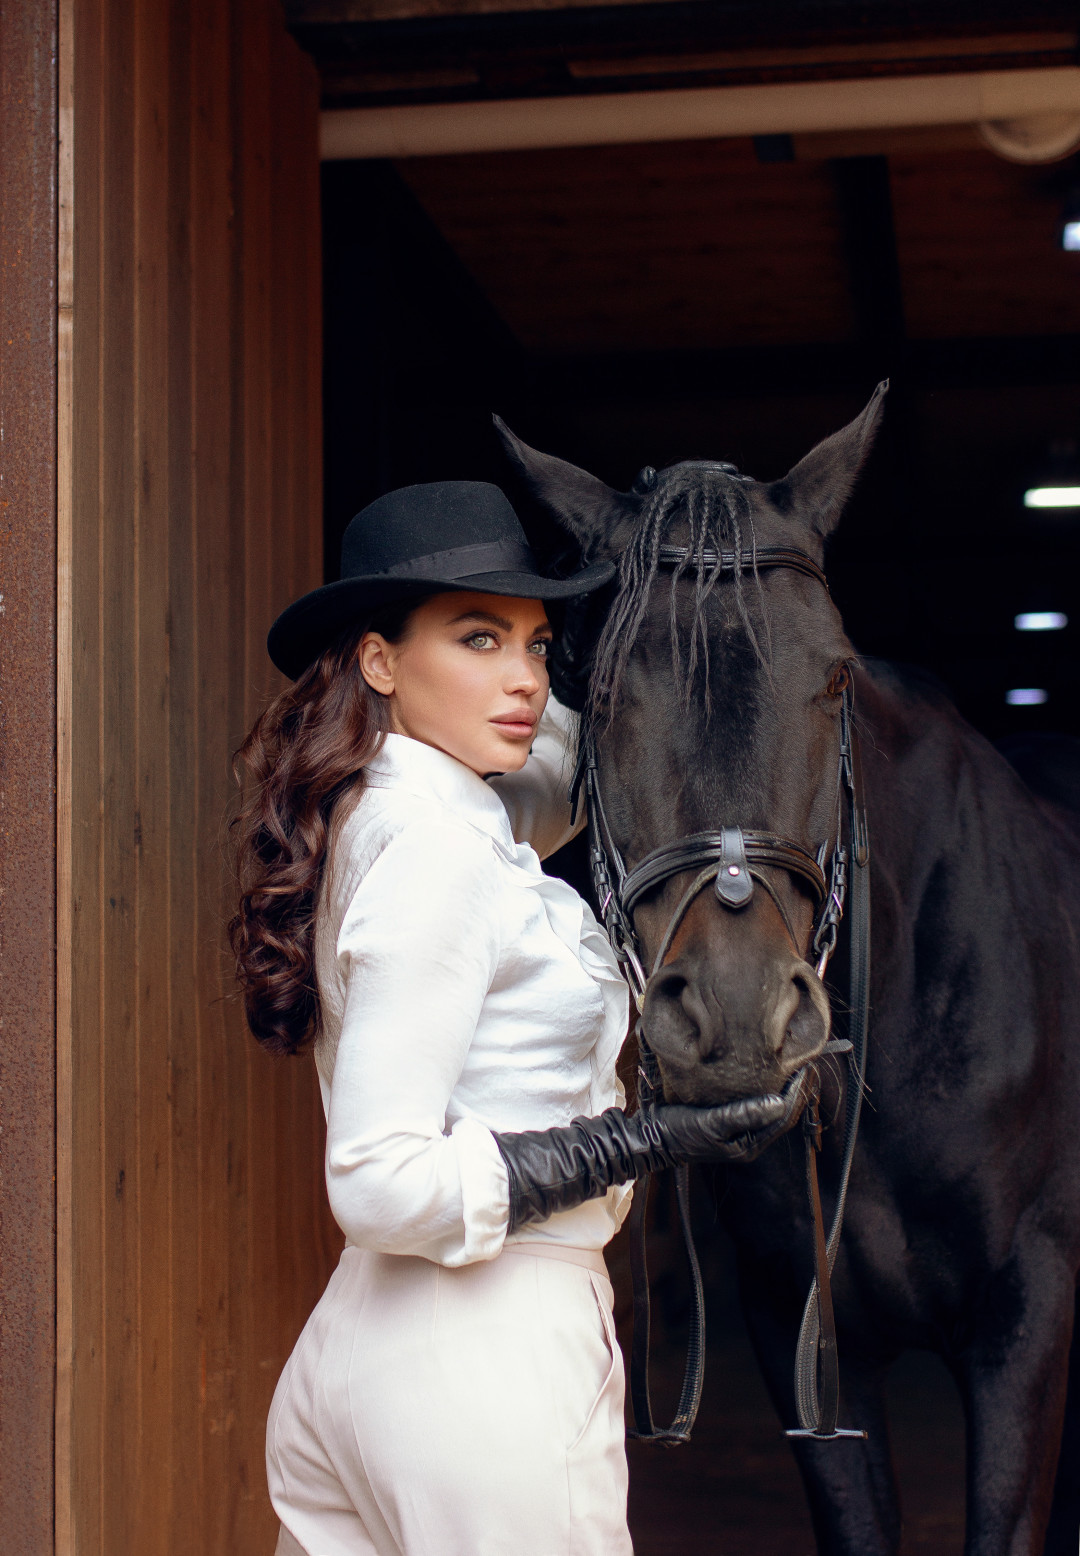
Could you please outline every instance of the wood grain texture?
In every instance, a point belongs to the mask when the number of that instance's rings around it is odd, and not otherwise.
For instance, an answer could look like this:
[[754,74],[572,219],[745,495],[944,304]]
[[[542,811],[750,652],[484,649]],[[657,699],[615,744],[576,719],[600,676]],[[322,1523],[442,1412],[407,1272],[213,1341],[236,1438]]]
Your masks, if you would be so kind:
[[748,140],[652,144],[414,159],[396,166],[523,345],[541,352],[695,348],[847,339],[854,331],[836,205],[827,167],[809,162],[760,166]]
[[1059,227],[1069,176],[1065,167],[1018,167],[957,136],[921,146],[917,137],[795,137],[800,161],[761,165],[747,140],[635,145],[408,159],[395,165],[500,314],[526,347],[545,354],[740,348],[850,341],[854,335],[851,279],[842,241],[837,181],[824,157],[887,154],[905,315],[910,338],[922,340],[1052,336],[1080,332],[1080,255],[1060,250]]
[[70,99],[70,387],[60,423],[70,428],[61,460],[61,708],[61,837],[58,1170],[60,1282],[65,1292],[58,1354],[56,1550],[66,1556],[267,1556],[276,1535],[262,1468],[265,1415],[277,1377],[339,1248],[321,1188],[323,1129],[312,1063],[272,1063],[245,1033],[221,932],[230,907],[225,832],[232,791],[228,759],[275,683],[263,647],[268,622],[293,596],[321,580],[321,455],[317,88],[313,68],[288,37],[275,0],[80,0],[61,15],[62,93]]

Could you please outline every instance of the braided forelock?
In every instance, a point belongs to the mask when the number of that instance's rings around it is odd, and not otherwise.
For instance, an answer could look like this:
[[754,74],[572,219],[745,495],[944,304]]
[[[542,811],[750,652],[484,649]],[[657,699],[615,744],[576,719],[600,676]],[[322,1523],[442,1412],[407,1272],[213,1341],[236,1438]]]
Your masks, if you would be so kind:
[[[756,544],[750,501],[743,484],[718,471],[676,467],[646,500],[634,536],[618,558],[618,588],[597,644],[590,685],[589,717],[595,724],[611,718],[631,651],[641,627],[659,567],[659,551],[676,519],[687,524],[687,556],[673,568],[670,591],[670,640],[675,683],[684,706],[688,706],[699,669],[704,677],[706,715],[710,710],[708,625],[705,606],[721,574],[720,558],[710,567],[705,562],[705,551],[732,551],[740,558],[748,534],[753,576],[757,583]],[[677,583],[693,567],[694,594],[688,651],[683,655],[678,619]],[[759,662],[768,663],[747,608],[741,561],[733,574],[736,610]]]

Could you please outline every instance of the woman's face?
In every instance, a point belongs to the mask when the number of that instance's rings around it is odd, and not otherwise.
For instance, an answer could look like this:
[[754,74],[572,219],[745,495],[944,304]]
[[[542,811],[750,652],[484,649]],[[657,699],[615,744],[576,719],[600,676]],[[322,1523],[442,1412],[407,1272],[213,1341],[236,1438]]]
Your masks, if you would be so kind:
[[446,592],[427,599],[410,614],[401,640],[392,644],[374,630],[364,635],[359,648],[361,670],[369,685],[389,699],[392,729],[448,753],[480,775],[518,770],[525,764],[550,689],[545,661],[552,634],[543,602],[478,593]]

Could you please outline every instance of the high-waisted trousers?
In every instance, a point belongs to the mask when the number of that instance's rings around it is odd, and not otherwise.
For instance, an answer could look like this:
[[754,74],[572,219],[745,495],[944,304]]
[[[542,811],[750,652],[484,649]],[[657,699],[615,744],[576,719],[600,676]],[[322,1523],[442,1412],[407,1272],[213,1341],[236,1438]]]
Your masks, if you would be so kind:
[[622,1361],[612,1322],[612,1292],[600,1253],[536,1248],[509,1248],[493,1261],[449,1269],[420,1258],[375,1254],[348,1246],[279,1379],[267,1426],[267,1467],[271,1498],[281,1524],[275,1556],[633,1556],[626,1520],[627,1471],[624,1443]]

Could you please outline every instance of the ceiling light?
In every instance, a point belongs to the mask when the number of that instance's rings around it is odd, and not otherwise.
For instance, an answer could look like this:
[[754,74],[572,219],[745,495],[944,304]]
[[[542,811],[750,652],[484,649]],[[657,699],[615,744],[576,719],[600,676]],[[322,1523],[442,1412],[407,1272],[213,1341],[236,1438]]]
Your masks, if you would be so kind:
[[1044,509],[1059,509],[1080,507],[1080,486],[1052,486],[1048,485],[1029,488],[1024,493],[1024,505],[1029,508]]
[[1009,706],[1025,706],[1040,705],[1046,703],[1048,699],[1048,694],[1046,690],[1041,688],[1016,688],[1007,690],[1005,700]]
[[[1075,438],[1063,437],[1051,442],[1044,455],[1030,467],[1024,485],[1023,505],[1030,510],[1071,510],[1080,508],[1080,449]],[[1076,217],[1080,221],[1080,210]]]
[[1037,611],[1017,614],[1013,620],[1017,631],[1031,632],[1062,630],[1068,625],[1068,618],[1065,613],[1057,611]]
[[1067,191],[1064,198],[1058,230],[1061,248],[1067,251],[1080,251],[1080,185],[1074,184]]

